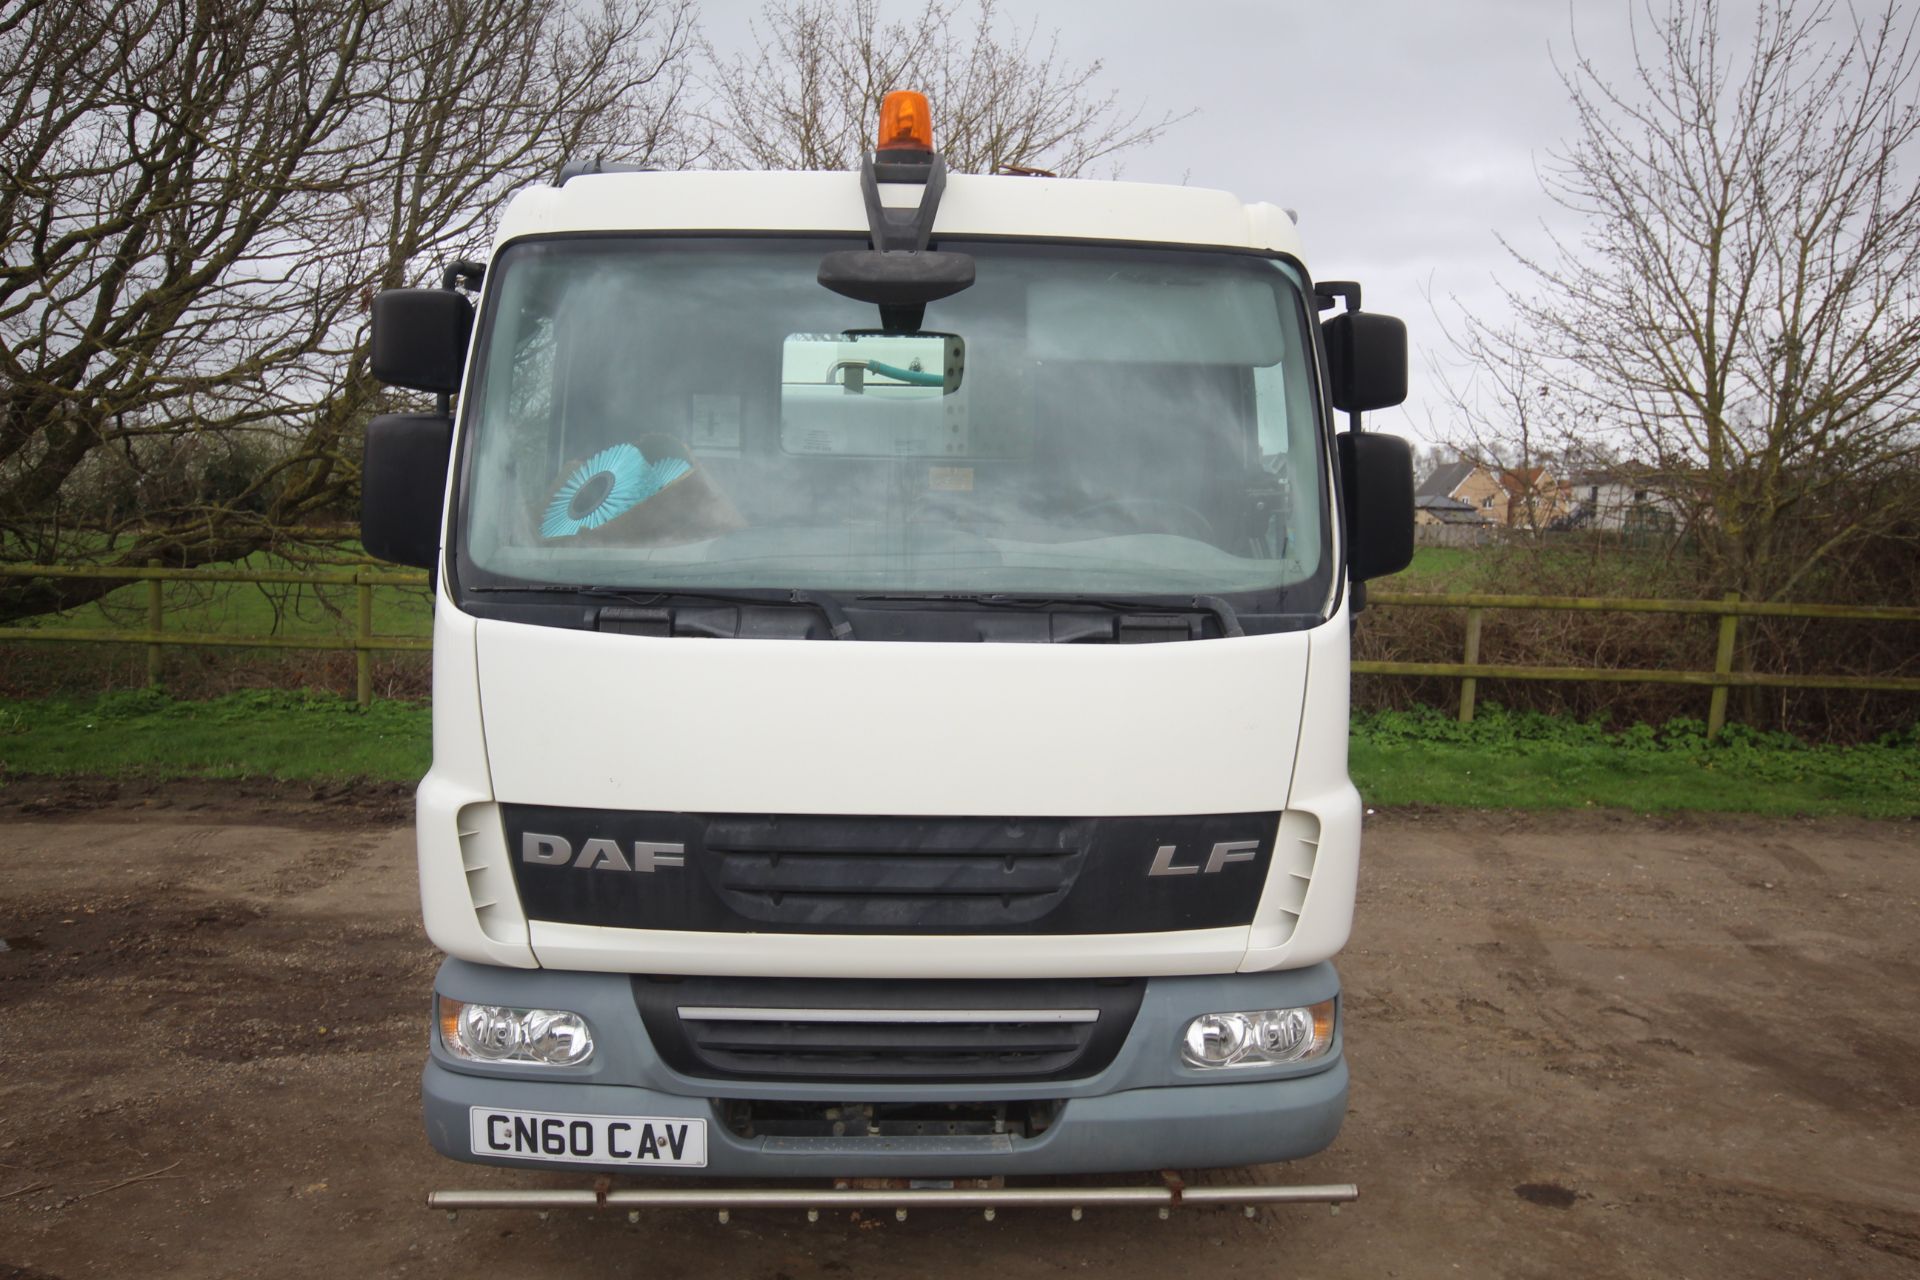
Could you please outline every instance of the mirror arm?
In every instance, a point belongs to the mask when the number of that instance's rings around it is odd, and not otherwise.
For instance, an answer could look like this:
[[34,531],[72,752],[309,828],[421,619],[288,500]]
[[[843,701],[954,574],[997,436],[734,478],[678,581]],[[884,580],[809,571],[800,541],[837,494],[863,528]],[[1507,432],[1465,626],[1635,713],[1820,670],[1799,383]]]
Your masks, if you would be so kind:
[[[483,284],[487,269],[486,264],[468,259],[458,259],[449,263],[443,270],[441,288],[450,291],[457,289],[466,292],[477,292]],[[436,412],[442,416],[451,416],[452,395],[443,392],[436,395]]]
[[1314,284],[1314,291],[1317,311],[1327,311],[1344,299],[1346,312],[1361,310],[1361,285],[1355,281],[1321,281]]
[[915,333],[923,329],[926,306],[923,302],[893,305],[880,304],[881,328],[890,333]]
[[[1327,311],[1344,299],[1344,311],[1349,313],[1361,310],[1361,285],[1356,281],[1320,281],[1313,284],[1317,311]],[[1361,411],[1353,410],[1349,412],[1349,429],[1357,433],[1363,431]]]
[[[926,250],[946,182],[946,166],[942,156],[935,152],[926,168],[921,201],[913,208],[890,208],[881,204],[878,189],[878,177],[872,155],[862,155],[861,186],[867,214],[872,248],[884,252],[922,252]],[[890,179],[902,176],[889,172]],[[889,165],[890,171],[901,166]]]
[[459,259],[448,264],[443,271],[441,288],[451,290],[458,288],[468,292],[477,292],[484,281],[487,269],[485,264],[471,260]]

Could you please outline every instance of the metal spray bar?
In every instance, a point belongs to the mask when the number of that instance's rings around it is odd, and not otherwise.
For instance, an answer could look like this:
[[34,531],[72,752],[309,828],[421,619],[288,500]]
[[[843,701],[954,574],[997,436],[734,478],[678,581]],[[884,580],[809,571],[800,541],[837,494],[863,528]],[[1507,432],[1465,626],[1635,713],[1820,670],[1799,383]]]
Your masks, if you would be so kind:
[[891,1209],[903,1220],[910,1207],[982,1209],[990,1219],[997,1208],[1030,1207],[1065,1207],[1078,1219],[1084,1206],[1156,1206],[1165,1218],[1171,1208],[1182,1206],[1242,1206],[1250,1214],[1258,1205],[1324,1203],[1336,1206],[1359,1198],[1355,1184],[1320,1185],[1035,1187],[1023,1188],[773,1189],[612,1189],[442,1190],[428,1193],[427,1207],[446,1211],[504,1209],[547,1211],[559,1209],[616,1209],[636,1218],[638,1209],[716,1209],[724,1223],[735,1209],[803,1209],[813,1221],[819,1213],[853,1209]]

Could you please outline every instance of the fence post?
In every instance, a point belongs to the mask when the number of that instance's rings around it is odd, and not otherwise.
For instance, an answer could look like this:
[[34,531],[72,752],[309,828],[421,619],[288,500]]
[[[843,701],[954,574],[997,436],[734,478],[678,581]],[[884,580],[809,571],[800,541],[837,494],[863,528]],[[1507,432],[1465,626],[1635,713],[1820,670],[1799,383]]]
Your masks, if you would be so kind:
[[358,706],[363,710],[369,708],[372,700],[371,653],[368,647],[372,638],[372,586],[362,581],[356,581],[356,697]]
[[[1731,674],[1736,642],[1738,615],[1730,612],[1721,615],[1719,626],[1715,666],[1715,675]],[[1715,684],[1711,695],[1707,729],[1709,741],[1720,735],[1725,723],[1729,686],[1724,684]],[[1740,602],[1740,592],[1727,592],[1722,601],[1731,604]]]
[[[151,577],[147,582],[147,619],[149,632],[158,634],[163,628],[163,581]],[[146,665],[147,683],[150,688],[160,688],[162,665],[161,644],[149,643],[146,650]],[[150,557],[146,562],[148,568],[155,569],[161,567],[161,560]]]
[[[1481,608],[1469,608],[1467,612],[1465,644],[1463,662],[1467,665],[1478,664],[1483,613]],[[1473,719],[1478,679],[1472,676],[1462,677],[1460,684],[1458,719],[1460,723],[1470,723]]]

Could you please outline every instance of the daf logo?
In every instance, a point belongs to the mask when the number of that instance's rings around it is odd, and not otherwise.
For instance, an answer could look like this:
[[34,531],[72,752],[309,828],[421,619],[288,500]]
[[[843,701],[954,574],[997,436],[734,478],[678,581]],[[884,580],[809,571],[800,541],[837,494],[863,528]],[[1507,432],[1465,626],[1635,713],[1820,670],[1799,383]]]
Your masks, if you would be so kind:
[[602,838],[589,838],[582,845],[577,856],[568,840],[561,836],[525,832],[522,838],[523,862],[540,865],[560,866],[569,864],[578,869],[651,873],[661,868],[676,868],[685,866],[685,844],[632,841],[631,856],[616,841]]
[[1256,840],[1218,842],[1213,845],[1204,865],[1177,863],[1178,847],[1174,845],[1159,846],[1148,873],[1149,877],[1176,876],[1219,873],[1230,863],[1250,861],[1256,858],[1261,843]]

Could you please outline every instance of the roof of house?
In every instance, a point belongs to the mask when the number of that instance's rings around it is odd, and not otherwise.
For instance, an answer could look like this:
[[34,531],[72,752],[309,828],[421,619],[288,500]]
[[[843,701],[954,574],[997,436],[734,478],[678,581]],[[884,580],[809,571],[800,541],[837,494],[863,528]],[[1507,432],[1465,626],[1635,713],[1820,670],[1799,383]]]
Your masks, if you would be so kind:
[[1471,503],[1441,495],[1424,494],[1415,496],[1415,508],[1429,513],[1442,524],[1478,524],[1489,523],[1485,514]]
[[1451,497],[1453,491],[1474,472],[1477,464],[1462,460],[1451,463],[1440,464],[1418,487],[1415,496]]
[[1503,470],[1498,477],[1500,484],[1511,494],[1518,496],[1531,491],[1538,492],[1553,483],[1552,478],[1545,467],[1511,468]]
[[1624,486],[1657,484],[1676,479],[1685,474],[1636,462],[1627,461],[1604,467],[1584,469],[1571,477],[1576,485],[1591,486],[1615,484]]

